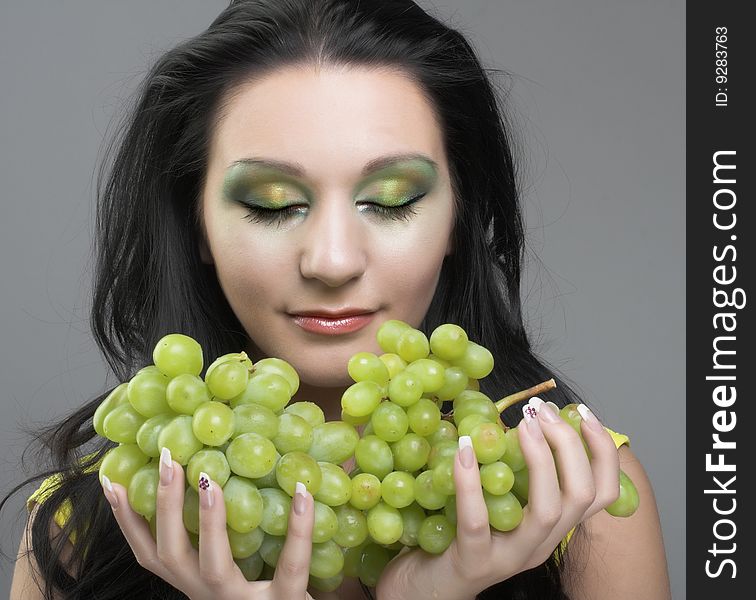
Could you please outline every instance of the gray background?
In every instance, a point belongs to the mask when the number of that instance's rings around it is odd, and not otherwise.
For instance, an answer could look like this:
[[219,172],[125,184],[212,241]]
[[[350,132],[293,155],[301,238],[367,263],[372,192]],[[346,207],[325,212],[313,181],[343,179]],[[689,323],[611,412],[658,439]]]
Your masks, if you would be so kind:
[[[468,36],[488,66],[514,72],[513,95],[527,169],[524,193],[531,258],[527,269],[525,292],[530,325],[539,353],[575,382],[605,423],[628,434],[656,489],[675,599],[685,597],[685,407],[684,360],[685,352],[684,245],[685,5],[683,0],[530,0],[526,1],[435,0],[438,13]],[[0,13],[0,167],[2,190],[0,227],[1,327],[0,478],[3,492],[22,479],[18,460],[27,440],[18,427],[46,423],[97,395],[111,382],[88,329],[88,317],[94,172],[111,120],[159,52],[205,28],[226,2],[202,0],[106,2],[48,0],[33,2],[3,2]],[[16,495],[0,519],[2,550],[15,555],[20,532],[22,497]],[[2,561],[0,598],[10,589],[12,564]]]

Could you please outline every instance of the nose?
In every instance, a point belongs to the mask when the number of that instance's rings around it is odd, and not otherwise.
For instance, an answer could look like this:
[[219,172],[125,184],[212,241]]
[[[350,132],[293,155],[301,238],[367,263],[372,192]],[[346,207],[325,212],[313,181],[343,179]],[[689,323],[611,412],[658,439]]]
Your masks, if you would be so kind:
[[301,252],[300,265],[301,275],[307,279],[316,279],[331,287],[339,287],[360,276],[365,272],[367,261],[366,236],[362,229],[356,208],[352,203],[341,198],[324,199],[312,210]]

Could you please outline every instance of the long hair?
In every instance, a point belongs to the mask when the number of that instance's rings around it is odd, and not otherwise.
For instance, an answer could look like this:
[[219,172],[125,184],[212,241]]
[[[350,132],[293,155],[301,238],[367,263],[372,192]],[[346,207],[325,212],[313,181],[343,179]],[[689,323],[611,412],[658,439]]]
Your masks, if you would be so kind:
[[[563,379],[534,354],[524,327],[520,291],[524,238],[512,130],[504,109],[505,99],[465,37],[409,0],[233,0],[205,31],[164,54],[149,71],[102,163],[98,185],[93,296],[90,321],[95,340],[117,379],[124,382],[151,360],[153,345],[166,333],[179,331],[198,339],[208,357],[238,351],[247,344],[247,335],[222,294],[213,266],[202,263],[198,248],[200,198],[214,123],[234,87],[289,65],[319,64],[368,67],[396,67],[414,80],[428,99],[441,128],[457,207],[453,253],[445,258],[435,294],[420,328],[428,335],[439,323],[456,322],[495,355],[495,370],[481,382],[481,390],[494,399],[553,377],[559,382],[548,398],[560,406],[579,400]],[[104,498],[93,465],[113,444],[96,436],[92,424],[93,414],[105,393],[37,435],[52,457],[50,468],[13,489],[52,473],[61,473],[61,484],[40,507],[32,526],[33,550],[50,600],[56,587],[68,598],[120,599],[125,597],[182,598],[186,596],[137,564]],[[559,558],[553,555],[546,563],[489,588],[478,598],[563,599]],[[79,568],[72,578],[61,563],[62,542],[52,543],[48,531],[56,510],[64,501],[74,508],[63,530],[63,540],[76,531],[73,561]],[[513,408],[503,417],[511,425],[522,416]]]

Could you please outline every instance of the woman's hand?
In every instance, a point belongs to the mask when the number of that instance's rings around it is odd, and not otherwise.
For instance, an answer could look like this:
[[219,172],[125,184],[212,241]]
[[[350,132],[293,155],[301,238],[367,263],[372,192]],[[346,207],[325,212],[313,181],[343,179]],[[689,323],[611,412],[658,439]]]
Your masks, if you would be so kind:
[[[532,401],[524,410],[525,417],[518,428],[520,443],[529,472],[529,494],[522,521],[514,530],[507,533],[491,530],[481,488],[479,469],[471,447],[461,443],[455,459],[454,471],[457,509],[456,537],[446,551],[439,555],[431,555],[417,549],[401,553],[388,564],[380,578],[376,589],[379,600],[415,599],[420,597],[455,600],[473,598],[487,587],[544,563],[573,527],[612,503],[619,495],[619,462],[617,449],[611,437],[592,413],[582,408],[582,433],[593,457],[589,460],[578,433],[547,404]],[[529,408],[537,408],[537,417],[533,417]]]
[[314,512],[312,496],[307,492],[294,494],[285,540],[273,581],[248,582],[233,559],[226,531],[226,515],[223,492],[216,483],[208,481],[209,486],[200,485],[200,517],[199,552],[192,545],[184,526],[182,517],[185,485],[183,468],[171,459],[170,454],[165,448],[160,463],[160,483],[158,488],[156,506],[156,542],[152,536],[147,522],[129,506],[125,489],[120,485],[103,482],[105,494],[113,509],[113,513],[139,564],[177,588],[193,600],[269,600],[312,599],[307,592]]

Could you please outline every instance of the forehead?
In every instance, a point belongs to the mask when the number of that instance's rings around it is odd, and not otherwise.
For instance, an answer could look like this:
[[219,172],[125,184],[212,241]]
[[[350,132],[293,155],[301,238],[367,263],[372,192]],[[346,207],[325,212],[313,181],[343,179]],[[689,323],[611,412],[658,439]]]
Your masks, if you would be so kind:
[[442,161],[442,137],[433,109],[417,83],[399,71],[384,69],[379,70],[356,67],[316,67],[290,66],[237,86],[227,97],[215,126],[211,142],[211,163],[226,165],[245,156],[261,154],[298,161],[305,165],[337,168],[346,161],[363,164],[378,154],[412,152],[424,152]]

